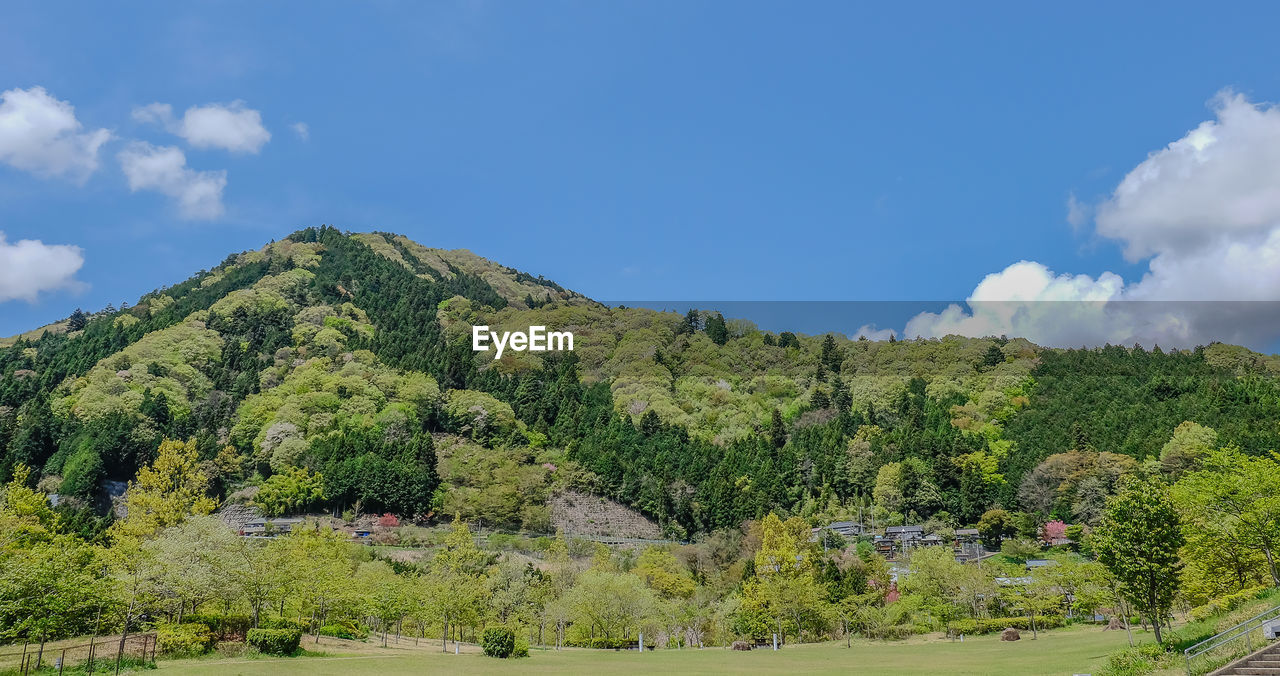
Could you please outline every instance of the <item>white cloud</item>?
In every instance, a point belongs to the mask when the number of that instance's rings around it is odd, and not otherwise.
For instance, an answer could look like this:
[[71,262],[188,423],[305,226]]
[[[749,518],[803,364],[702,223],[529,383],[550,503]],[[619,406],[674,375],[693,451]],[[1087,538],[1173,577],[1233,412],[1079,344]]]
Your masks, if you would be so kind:
[[1099,206],[1096,220],[1099,235],[1125,242],[1125,254],[1132,261],[1159,254],[1184,253],[1215,242],[1237,241],[1266,235],[1280,223],[1280,108],[1250,103],[1244,96],[1224,91],[1212,101],[1216,119],[1204,122],[1183,137],[1151,155],[1123,178],[1111,197]]
[[0,93],[0,161],[19,169],[45,177],[63,177],[81,183],[98,168],[98,150],[113,136],[106,128],[83,132],[83,126],[76,118],[74,108],[69,102],[56,99],[40,86],[27,89],[12,89]]
[[309,125],[304,122],[298,122],[291,125],[291,128],[299,138],[301,141],[309,141]]
[[[1256,301],[1280,301],[1280,108],[1252,103],[1240,95],[1224,91],[1213,100],[1214,117],[1145,159],[1122,179],[1111,196],[1096,207],[1097,233],[1121,243],[1129,260],[1148,260],[1148,270],[1140,280],[1126,285],[1119,276],[1107,271],[1098,276],[1055,274],[1041,263],[1021,261],[985,278],[968,298],[967,309],[955,304],[940,313],[922,313],[907,323],[906,336],[939,336],[949,334],[1022,336],[1044,344],[1061,346],[1137,342],[1182,347],[1219,340],[1263,346],[1280,337],[1280,321],[1276,305],[1260,306]],[[1086,221],[1088,210],[1071,196],[1068,201],[1068,220],[1075,226]]]
[[1066,220],[1073,228],[1077,230],[1087,223],[1091,210],[1089,205],[1080,201],[1073,192],[1068,195]]
[[38,240],[23,239],[11,244],[7,242],[4,233],[0,230],[0,302],[18,299],[34,302],[40,293],[61,289],[75,289],[84,285],[73,277],[84,263],[83,252],[79,247],[68,245],[47,245]]
[[188,108],[181,119],[175,119],[170,104],[154,103],[133,109],[133,118],[141,122],[160,124],[171,133],[183,138],[194,148],[219,148],[235,153],[257,154],[272,136],[263,126],[260,112],[246,107],[243,101],[238,100],[228,104],[210,104]]
[[215,219],[223,213],[222,192],[226,184],[226,174],[225,170],[213,171],[196,171],[187,167],[185,154],[178,148],[173,146],[158,147],[144,142],[134,142],[118,154],[118,159],[132,191],[145,190],[154,190],[176,199],[183,218],[194,219]]

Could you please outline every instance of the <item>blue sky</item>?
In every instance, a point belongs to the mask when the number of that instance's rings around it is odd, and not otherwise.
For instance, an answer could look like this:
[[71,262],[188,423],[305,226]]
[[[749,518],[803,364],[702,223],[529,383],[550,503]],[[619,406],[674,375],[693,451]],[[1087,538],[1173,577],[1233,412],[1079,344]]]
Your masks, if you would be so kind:
[[[96,148],[96,168],[54,172],[28,147],[7,156],[0,132],[0,226],[10,246],[23,239],[80,247],[84,259],[72,282],[0,303],[0,334],[10,334],[61,318],[73,308],[119,304],[309,224],[400,232],[430,246],[463,247],[602,299],[853,300],[963,300],[988,276],[1034,260],[1046,289],[1063,275],[1087,275],[1072,289],[1106,287],[1112,298],[1180,300],[1177,283],[1139,285],[1161,255],[1184,284],[1197,256],[1232,229],[1215,221],[1213,178],[1196,179],[1210,206],[1196,226],[1166,215],[1187,206],[1151,200],[1187,189],[1149,186],[1141,204],[1122,203],[1114,192],[1128,174],[1205,122],[1218,119],[1219,137],[1243,127],[1241,147],[1270,146],[1269,118],[1232,127],[1230,111],[1268,116],[1280,90],[1274,7],[1238,4],[1229,12],[1207,12],[1199,5],[1001,3],[904,5],[834,2],[128,3],[8,3],[0,30],[0,91],[43,89],[49,99],[71,105],[82,136],[104,128],[111,136]],[[182,130],[184,110],[211,105],[256,113],[270,138],[232,149]],[[190,181],[226,177],[219,197],[191,207],[171,179],[140,180],[126,170],[126,154],[180,150]],[[1254,247],[1280,218],[1267,209],[1228,243]],[[1274,287],[1237,294],[1238,280],[1226,280],[1213,299],[1271,297]],[[1237,172],[1270,156],[1214,158]],[[171,117],[140,115],[140,107],[168,103]],[[1068,222],[1068,199],[1081,206],[1074,226]],[[1239,198],[1252,205],[1265,186]]]

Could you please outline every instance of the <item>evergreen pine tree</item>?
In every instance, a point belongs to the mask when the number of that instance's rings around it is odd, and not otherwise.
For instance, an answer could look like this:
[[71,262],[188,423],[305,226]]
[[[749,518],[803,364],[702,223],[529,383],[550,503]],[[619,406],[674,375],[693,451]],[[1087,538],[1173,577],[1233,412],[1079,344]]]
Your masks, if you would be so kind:
[[79,307],[69,316],[67,331],[79,331],[85,329],[87,322],[87,316]]
[[727,343],[729,335],[726,323],[722,315],[717,312],[708,317],[705,324],[704,331],[711,340],[718,345],[723,345]]

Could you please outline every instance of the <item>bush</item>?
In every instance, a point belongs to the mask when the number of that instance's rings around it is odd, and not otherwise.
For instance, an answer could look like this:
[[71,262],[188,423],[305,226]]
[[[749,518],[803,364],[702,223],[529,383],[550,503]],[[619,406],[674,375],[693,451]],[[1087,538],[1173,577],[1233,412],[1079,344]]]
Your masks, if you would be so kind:
[[1158,644],[1150,643],[1131,648],[1126,648],[1110,655],[1106,664],[1099,673],[1099,676],[1142,676],[1153,673],[1157,668],[1161,667],[1169,654]]
[[252,626],[252,617],[247,615],[229,615],[225,616],[197,614],[190,614],[183,618],[184,622],[204,624],[218,640],[227,640],[231,637],[243,637]]
[[310,627],[309,623],[304,621],[281,617],[273,617],[269,618],[260,618],[259,628],[268,629],[287,629],[296,630],[302,633],[309,631]]
[[505,658],[510,658],[515,650],[515,633],[508,627],[490,627],[485,630],[482,637],[482,645],[484,653],[490,657]]
[[[951,634],[979,635],[999,632],[1006,628],[1010,627],[1024,631],[1032,631],[1031,621],[1025,616],[1017,617],[989,618],[969,618],[957,620],[951,624]],[[1036,616],[1035,627],[1038,630],[1060,627],[1065,624],[1065,618],[1057,615]]]
[[1205,604],[1192,609],[1190,614],[1192,619],[1196,621],[1201,621],[1217,615],[1231,611],[1250,601],[1257,599],[1270,588],[1264,586],[1260,586],[1247,589],[1215,599]]
[[178,624],[170,623],[163,623],[157,626],[156,631],[157,639],[157,649],[163,654],[175,656],[192,656],[205,653],[216,643],[216,639],[212,631],[204,624],[196,622]]
[[247,634],[247,643],[262,653],[277,655],[291,655],[297,651],[300,644],[302,632],[297,629],[265,629],[259,628],[250,630]]
[[529,657],[529,642],[524,632],[520,632],[516,637],[512,657],[519,658]]

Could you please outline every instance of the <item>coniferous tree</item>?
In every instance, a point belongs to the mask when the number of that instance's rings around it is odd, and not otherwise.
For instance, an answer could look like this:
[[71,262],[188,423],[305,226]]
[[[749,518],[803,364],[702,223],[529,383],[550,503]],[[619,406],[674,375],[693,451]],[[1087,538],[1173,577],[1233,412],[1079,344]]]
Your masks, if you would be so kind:
[[724,345],[729,340],[729,332],[725,321],[722,315],[717,312],[709,316],[706,320],[704,330],[708,337],[717,345]]
[[829,370],[833,373],[839,373],[840,371],[843,359],[832,335],[828,333],[824,338],[821,349],[820,361]]
[[787,438],[787,433],[784,421],[780,410],[775,408],[772,413],[769,434],[771,442],[774,448],[781,448],[785,445]]
[[87,322],[87,316],[79,307],[69,316],[67,331],[79,331],[85,329]]

